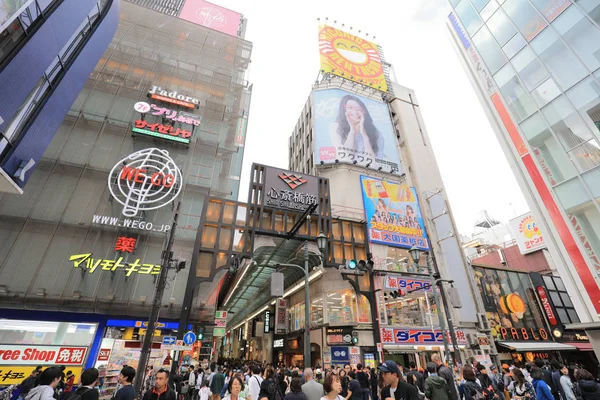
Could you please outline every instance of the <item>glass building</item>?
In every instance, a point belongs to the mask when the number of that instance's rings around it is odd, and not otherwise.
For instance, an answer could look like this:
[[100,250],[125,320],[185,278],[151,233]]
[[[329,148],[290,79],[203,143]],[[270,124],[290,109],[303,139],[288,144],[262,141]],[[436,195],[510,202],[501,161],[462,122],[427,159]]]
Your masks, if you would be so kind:
[[600,291],[598,287],[600,266],[600,0],[449,0],[453,10],[449,16],[447,24],[460,58],[481,101],[510,163],[517,166],[516,176],[533,212],[540,220],[550,241],[549,249],[557,263],[557,269],[570,288],[582,320],[592,323],[600,319]]

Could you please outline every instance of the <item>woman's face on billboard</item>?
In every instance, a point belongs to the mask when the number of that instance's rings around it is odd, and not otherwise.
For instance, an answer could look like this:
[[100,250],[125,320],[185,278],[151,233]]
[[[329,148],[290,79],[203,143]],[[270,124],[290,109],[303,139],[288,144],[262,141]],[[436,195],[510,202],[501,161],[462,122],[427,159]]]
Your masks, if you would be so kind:
[[357,102],[353,100],[348,100],[345,105],[346,113],[346,114],[350,121],[354,123],[358,123],[364,116],[364,111],[361,105]]

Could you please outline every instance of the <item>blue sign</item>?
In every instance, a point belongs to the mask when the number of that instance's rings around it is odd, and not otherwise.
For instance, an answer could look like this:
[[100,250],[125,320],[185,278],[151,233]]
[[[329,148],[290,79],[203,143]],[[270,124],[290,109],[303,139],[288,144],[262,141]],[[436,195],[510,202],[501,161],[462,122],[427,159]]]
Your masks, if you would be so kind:
[[186,345],[192,345],[196,340],[196,334],[193,332],[189,331],[184,335],[183,340]]
[[345,346],[333,346],[335,347],[331,347],[331,351],[332,363],[348,363],[350,359],[350,357],[349,348]]
[[165,336],[164,335],[162,344],[165,345],[174,345],[176,342],[176,337],[174,336]]

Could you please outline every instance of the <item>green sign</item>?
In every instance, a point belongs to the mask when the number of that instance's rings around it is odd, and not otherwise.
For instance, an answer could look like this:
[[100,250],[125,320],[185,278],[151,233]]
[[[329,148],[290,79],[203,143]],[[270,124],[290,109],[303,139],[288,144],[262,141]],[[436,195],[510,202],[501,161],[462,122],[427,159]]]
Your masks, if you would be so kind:
[[214,328],[213,335],[215,337],[224,337],[225,335],[225,328]]
[[132,128],[133,132],[145,135],[150,136],[156,137],[168,140],[173,141],[189,144],[190,143],[190,139],[182,138],[177,136],[173,136],[168,134],[164,134],[148,130],[136,128]]

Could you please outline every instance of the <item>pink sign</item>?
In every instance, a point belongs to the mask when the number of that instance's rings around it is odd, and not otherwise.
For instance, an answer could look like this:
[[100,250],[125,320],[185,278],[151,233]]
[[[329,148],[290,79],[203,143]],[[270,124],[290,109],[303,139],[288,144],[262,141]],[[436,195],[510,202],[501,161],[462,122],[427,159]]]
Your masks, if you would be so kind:
[[219,31],[233,36],[237,36],[239,27],[241,20],[241,14],[213,4],[203,0],[186,0],[179,16],[181,19]]

